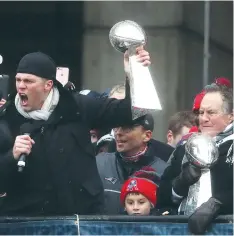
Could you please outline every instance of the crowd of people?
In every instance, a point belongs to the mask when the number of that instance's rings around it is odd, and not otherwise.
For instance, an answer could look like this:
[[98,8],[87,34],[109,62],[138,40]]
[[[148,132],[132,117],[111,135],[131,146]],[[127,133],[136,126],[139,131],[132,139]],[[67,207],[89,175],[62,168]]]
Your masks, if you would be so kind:
[[[168,129],[165,143],[153,139],[154,121],[152,114],[147,114],[132,121],[130,91],[128,53],[124,54],[124,70],[126,74],[126,81],[101,94],[89,90],[77,91],[73,84],[69,83],[63,87],[55,78],[56,70],[56,64],[49,56],[40,52],[26,54],[19,62],[16,73],[16,93],[9,95],[7,100],[1,99],[0,108],[0,216],[14,216],[18,215],[35,216],[43,215],[96,214],[117,215],[121,214],[138,215],[173,215],[184,214],[183,203],[187,196],[190,187],[199,180],[202,174],[201,169],[183,160],[185,154],[185,146],[190,137],[197,132],[212,137],[219,151],[218,161],[211,169],[212,197],[195,210],[189,218],[188,224],[191,231],[196,234],[204,233],[218,214],[233,214],[233,89],[230,81],[225,78],[216,78],[212,84],[206,86],[195,98],[191,111],[181,111],[173,115],[168,122]],[[141,47],[137,49],[138,59],[144,66],[150,65],[150,54]],[[18,165],[23,155],[27,157],[23,166],[23,171],[19,172]]]

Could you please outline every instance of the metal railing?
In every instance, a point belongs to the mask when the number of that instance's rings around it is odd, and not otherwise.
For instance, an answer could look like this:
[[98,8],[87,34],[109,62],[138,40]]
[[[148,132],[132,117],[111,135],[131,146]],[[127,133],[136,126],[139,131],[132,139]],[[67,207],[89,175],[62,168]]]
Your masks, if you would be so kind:
[[[84,216],[79,216],[75,215],[73,216],[47,217],[0,217],[0,235],[140,235],[187,235],[191,234],[188,229],[187,223],[188,219],[186,216],[106,216],[102,215]],[[207,232],[208,235],[233,235],[233,216],[229,215],[219,216],[214,222],[211,227]]]

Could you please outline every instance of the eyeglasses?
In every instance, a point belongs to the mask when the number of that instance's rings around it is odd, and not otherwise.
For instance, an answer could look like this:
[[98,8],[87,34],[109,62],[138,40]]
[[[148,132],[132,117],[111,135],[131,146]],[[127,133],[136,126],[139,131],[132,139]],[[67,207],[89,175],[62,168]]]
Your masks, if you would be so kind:
[[127,125],[119,127],[113,129],[115,133],[116,132],[120,130],[118,129],[122,129],[124,132],[128,133],[132,131],[137,127],[142,126],[139,124],[135,124],[133,125]]

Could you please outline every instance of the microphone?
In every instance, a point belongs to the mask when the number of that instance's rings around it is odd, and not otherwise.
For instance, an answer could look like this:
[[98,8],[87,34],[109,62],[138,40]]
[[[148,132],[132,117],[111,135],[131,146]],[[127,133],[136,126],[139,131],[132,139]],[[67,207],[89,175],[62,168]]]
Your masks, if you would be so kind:
[[23,170],[25,166],[26,154],[21,154],[19,158],[18,162],[17,166],[18,164],[18,172],[23,172]]
[[[23,153],[22,153],[19,158],[17,165],[18,165],[18,172],[23,172],[24,168],[26,164],[26,158],[27,154]],[[20,129],[20,133],[26,135],[30,135],[32,129],[32,125],[30,123],[26,123],[22,125],[21,125]]]

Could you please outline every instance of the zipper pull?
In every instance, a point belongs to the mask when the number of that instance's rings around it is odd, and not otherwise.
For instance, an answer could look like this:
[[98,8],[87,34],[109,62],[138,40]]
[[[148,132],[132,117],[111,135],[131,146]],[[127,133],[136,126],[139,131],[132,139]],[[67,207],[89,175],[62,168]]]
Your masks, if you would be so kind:
[[41,129],[41,133],[43,136],[44,132],[44,126],[42,126]]

